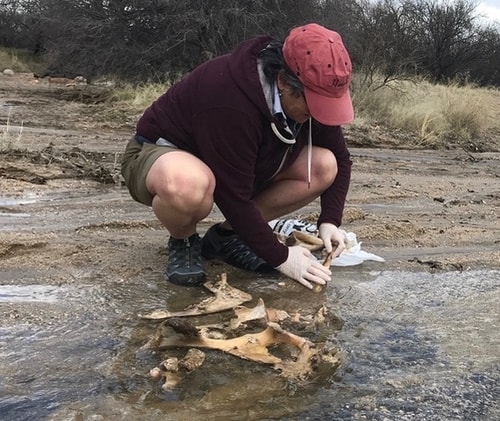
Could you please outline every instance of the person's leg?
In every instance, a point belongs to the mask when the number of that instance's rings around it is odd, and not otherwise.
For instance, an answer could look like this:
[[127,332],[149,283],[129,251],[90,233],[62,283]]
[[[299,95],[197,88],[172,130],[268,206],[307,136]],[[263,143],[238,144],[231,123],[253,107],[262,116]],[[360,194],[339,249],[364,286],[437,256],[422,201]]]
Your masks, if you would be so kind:
[[295,162],[288,168],[277,175],[271,184],[254,198],[254,200],[261,212],[265,220],[269,221],[276,218],[283,216],[299,209],[311,202],[322,194],[333,182],[337,174],[337,162],[335,157],[332,152],[324,148],[318,147],[312,147],[312,160],[311,183],[309,188],[307,177],[307,149],[305,147]]
[[160,146],[149,143],[140,144],[133,138],[127,145],[122,162],[122,174],[131,195],[136,201],[152,207],[155,214],[171,235],[168,243],[169,253],[166,270],[166,278],[173,283],[184,285],[201,285],[206,278],[201,255],[201,240],[196,231],[197,222],[206,217],[212,208],[215,179],[213,174],[206,165],[189,153],[181,151],[174,147]]
[[146,145],[142,151],[142,155],[137,159],[139,168],[136,173],[137,195],[138,199],[146,204],[150,204],[156,216],[169,232],[170,236],[168,243],[169,254],[165,274],[167,279],[173,283],[186,286],[195,286],[203,284],[207,280],[201,254],[201,240],[196,230],[197,223],[208,215],[213,205],[213,194],[215,186],[215,178],[211,170],[201,161],[189,153],[175,149]]
[[187,238],[196,232],[196,224],[209,214],[213,206],[213,195],[215,187],[215,178],[209,167],[196,157],[184,151],[173,151],[161,156],[153,163],[146,177],[146,186],[149,192],[153,195],[152,208],[156,216],[173,237],[179,239]]

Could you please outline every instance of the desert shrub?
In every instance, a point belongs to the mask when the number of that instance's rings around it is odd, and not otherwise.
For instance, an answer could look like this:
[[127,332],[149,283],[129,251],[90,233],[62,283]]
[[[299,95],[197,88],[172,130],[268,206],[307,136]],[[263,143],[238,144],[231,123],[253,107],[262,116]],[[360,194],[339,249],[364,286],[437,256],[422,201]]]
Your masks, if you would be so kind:
[[387,123],[392,117],[394,105],[401,101],[408,93],[408,85],[407,78],[403,76],[396,76],[389,79],[379,73],[371,73],[367,75],[363,72],[358,72],[353,75],[352,88],[352,97],[357,113],[362,116],[385,123]]

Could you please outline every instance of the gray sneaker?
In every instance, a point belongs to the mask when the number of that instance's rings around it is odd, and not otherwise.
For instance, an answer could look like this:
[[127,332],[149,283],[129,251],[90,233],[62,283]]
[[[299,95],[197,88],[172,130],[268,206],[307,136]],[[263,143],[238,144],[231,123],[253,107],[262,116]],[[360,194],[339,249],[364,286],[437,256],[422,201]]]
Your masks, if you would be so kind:
[[198,234],[196,233],[185,239],[176,239],[171,237],[168,242],[169,252],[169,256],[165,273],[167,280],[175,284],[185,286],[201,286],[206,280],[206,272],[204,271],[201,253],[201,240]]

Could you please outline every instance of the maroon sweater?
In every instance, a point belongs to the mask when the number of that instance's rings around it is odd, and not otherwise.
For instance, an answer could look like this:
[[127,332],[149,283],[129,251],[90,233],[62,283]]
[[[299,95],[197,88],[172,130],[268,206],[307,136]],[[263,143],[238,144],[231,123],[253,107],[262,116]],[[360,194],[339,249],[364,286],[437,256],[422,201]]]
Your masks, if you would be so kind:
[[[215,203],[241,239],[258,255],[276,268],[288,258],[288,249],[278,241],[252,200],[256,186],[269,181],[279,167],[282,157],[287,154],[284,168],[288,167],[307,144],[308,124],[302,126],[295,145],[286,145],[274,135],[270,124],[274,119],[266,102],[257,69],[257,55],[272,39],[264,36],[243,43],[231,53],[211,60],[199,66],[185,78],[173,86],[147,109],[137,124],[137,134],[155,142],[160,136],[198,157],[210,167],[216,178]],[[321,211],[317,224],[329,222],[339,226],[350,181],[351,165],[350,156],[340,127],[327,127],[313,120],[312,135],[313,144],[327,148],[333,152],[338,162],[338,174],[334,182],[321,196]]]

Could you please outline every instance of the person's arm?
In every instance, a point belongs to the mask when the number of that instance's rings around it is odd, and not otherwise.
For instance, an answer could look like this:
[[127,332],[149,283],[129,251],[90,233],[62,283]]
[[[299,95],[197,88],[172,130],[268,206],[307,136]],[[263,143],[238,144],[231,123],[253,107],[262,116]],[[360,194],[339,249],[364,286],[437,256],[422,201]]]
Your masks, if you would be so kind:
[[336,157],[338,170],[336,178],[332,184],[321,196],[321,211],[317,222],[319,229],[319,236],[323,241],[327,253],[334,258],[341,254],[345,247],[345,241],[344,234],[339,230],[342,220],[342,216],[350,183],[352,161],[343,135],[341,127],[330,127],[318,125],[317,130],[313,138],[317,140],[319,145],[330,149]]
[[349,150],[348,149],[343,135],[342,128],[338,126],[332,127],[324,126],[316,123],[313,127],[313,142],[319,146],[325,147],[332,151],[336,158],[337,162],[338,172],[334,181],[331,185],[321,196],[321,211],[317,222],[319,227],[323,223],[331,223],[338,227],[342,224],[342,216],[350,183],[352,163]]

